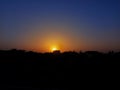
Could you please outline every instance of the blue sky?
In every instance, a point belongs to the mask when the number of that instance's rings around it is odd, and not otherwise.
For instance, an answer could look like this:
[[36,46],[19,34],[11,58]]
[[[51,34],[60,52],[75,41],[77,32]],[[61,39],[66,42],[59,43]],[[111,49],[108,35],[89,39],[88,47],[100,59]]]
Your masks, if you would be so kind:
[[[67,46],[71,45],[69,51],[70,50],[120,50],[120,0],[0,0],[0,38],[1,36],[0,43],[0,48],[3,49],[19,48],[30,49],[36,47],[35,45],[31,46],[29,44],[33,42],[37,44],[37,42],[35,42],[35,38],[38,42],[38,38],[42,38],[46,37],[48,36],[42,36],[43,31],[44,32],[46,33],[55,32],[60,35],[59,36],[63,37],[61,34],[65,32],[71,36],[64,36],[64,38],[67,38],[71,40]],[[42,30],[41,27],[47,27],[48,25],[54,27],[58,26],[58,28],[62,27],[66,27],[71,29],[62,30]],[[40,39],[39,43],[43,44],[43,39],[42,40]],[[34,39],[28,42],[31,38]],[[29,48],[25,48],[26,47],[31,47]],[[39,28],[39,30],[37,29],[35,28]],[[76,45],[72,45],[73,43]],[[41,35],[41,37],[38,36]]]

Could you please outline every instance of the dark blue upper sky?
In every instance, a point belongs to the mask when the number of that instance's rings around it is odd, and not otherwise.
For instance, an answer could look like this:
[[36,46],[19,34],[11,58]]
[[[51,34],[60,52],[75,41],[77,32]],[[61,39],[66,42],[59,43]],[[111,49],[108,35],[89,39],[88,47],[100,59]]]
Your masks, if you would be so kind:
[[[54,38],[54,34],[58,34],[59,38],[65,38],[69,43],[62,46],[63,47],[68,46],[69,48],[63,50],[116,50],[120,50],[120,0],[0,0],[0,49],[20,48],[37,50],[38,41],[40,43],[39,47],[41,47],[39,50],[42,50],[42,44],[46,39],[41,39],[43,38],[50,37],[50,35],[52,35],[52,39],[57,37],[56,35]],[[56,28],[60,30],[52,29],[42,29],[47,27],[53,27],[51,28],[58,27]],[[59,29],[62,27],[68,28],[66,29]],[[62,34],[67,34],[66,36]],[[60,42],[58,38],[58,42]],[[63,43],[65,43],[64,40]],[[50,33],[53,32],[52,34]]]

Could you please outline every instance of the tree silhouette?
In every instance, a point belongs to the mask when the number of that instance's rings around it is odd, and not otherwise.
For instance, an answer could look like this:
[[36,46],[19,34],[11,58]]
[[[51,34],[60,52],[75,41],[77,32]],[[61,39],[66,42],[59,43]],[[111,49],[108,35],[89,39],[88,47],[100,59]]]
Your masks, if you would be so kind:
[[[0,59],[1,73],[0,82],[1,82],[3,86],[24,87],[31,87],[31,85],[35,86],[35,87],[41,85],[51,86],[52,85],[59,86],[61,82],[63,84],[67,83],[69,84],[77,81],[74,80],[79,80],[82,82],[86,81],[84,80],[87,79],[88,81],[90,74],[90,73],[94,72],[99,71],[99,68],[90,68],[91,63],[92,64],[97,65],[112,64],[120,64],[120,52],[116,52],[102,53],[97,51],[93,51],[79,52],[80,53],[74,52],[66,52],[60,53],[60,51],[56,51],[52,53],[38,53],[30,51],[20,50],[13,49],[11,50],[0,50]],[[83,80],[81,79],[82,77],[83,79]]]

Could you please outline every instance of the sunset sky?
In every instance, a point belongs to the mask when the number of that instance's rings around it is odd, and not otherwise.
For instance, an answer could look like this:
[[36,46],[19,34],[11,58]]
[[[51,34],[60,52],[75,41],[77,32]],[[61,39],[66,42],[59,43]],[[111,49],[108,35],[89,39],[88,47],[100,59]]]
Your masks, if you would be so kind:
[[120,50],[120,0],[0,0],[0,49],[14,49],[12,48],[30,50],[41,52],[47,52],[51,51],[52,48],[56,48],[62,51],[78,51],[82,50],[83,51],[90,50],[107,51],[111,50],[118,51]]

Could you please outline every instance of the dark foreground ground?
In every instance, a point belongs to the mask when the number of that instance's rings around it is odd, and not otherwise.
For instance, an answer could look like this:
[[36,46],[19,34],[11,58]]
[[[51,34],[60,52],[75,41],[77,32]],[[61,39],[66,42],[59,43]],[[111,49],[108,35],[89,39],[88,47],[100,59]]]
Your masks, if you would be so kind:
[[120,60],[120,52],[115,53],[113,52],[105,53],[107,54],[94,51],[90,51],[82,53],[83,52],[78,53],[74,52],[54,53],[43,53],[45,54],[40,53],[28,52],[21,50],[16,50],[2,51],[1,49],[0,54],[0,88],[8,89],[9,88],[15,88],[39,90],[65,90],[69,90],[68,88],[75,90],[76,87],[83,88],[88,88],[93,87],[93,88],[97,87],[98,89],[104,87],[102,86],[111,87],[115,84],[114,88],[113,86],[114,90],[118,84],[119,87],[119,77],[120,68],[119,70]]

